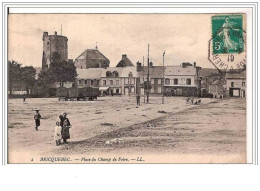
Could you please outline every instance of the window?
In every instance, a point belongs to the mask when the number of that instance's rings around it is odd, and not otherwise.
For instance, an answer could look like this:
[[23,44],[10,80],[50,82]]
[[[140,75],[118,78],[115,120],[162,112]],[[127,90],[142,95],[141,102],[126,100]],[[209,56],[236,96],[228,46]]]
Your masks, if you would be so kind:
[[128,84],[129,79],[127,78],[124,79],[126,85],[127,84]]
[[245,87],[245,82],[242,82],[242,87]]
[[49,45],[49,42],[47,42],[47,45]]
[[133,78],[131,78],[131,84],[135,84],[135,79]]
[[97,80],[97,85],[99,85],[99,80]]
[[234,82],[231,82],[231,87],[234,87]]
[[93,87],[94,81],[94,80],[91,80],[91,84]]
[[161,79],[158,79],[158,84],[161,84]]
[[176,77],[174,80],[174,85],[178,85],[178,79]]
[[187,78],[186,81],[186,85],[191,85],[191,78]]
[[119,75],[117,71],[114,71],[113,74],[114,77],[119,77]]
[[119,94],[119,89],[116,89],[116,93]]
[[85,86],[87,84],[87,80],[85,80]]
[[116,85],[119,85],[119,80],[116,80]]
[[106,85],[106,80],[103,80],[103,85]]
[[158,87],[158,91],[156,92],[161,93],[163,93],[161,91],[161,87]]
[[185,78],[180,78],[179,81],[179,85],[185,85],[186,83],[184,82],[186,82]]
[[151,79],[151,84],[154,84],[154,79]]
[[113,85],[113,80],[110,80],[110,85]]
[[113,74],[109,71],[106,72],[106,77],[111,77],[112,75]]
[[151,93],[154,93],[154,87],[151,88]]
[[81,85],[81,80],[78,80],[78,84]]
[[170,79],[166,78],[168,79],[165,79],[165,85],[170,85]]

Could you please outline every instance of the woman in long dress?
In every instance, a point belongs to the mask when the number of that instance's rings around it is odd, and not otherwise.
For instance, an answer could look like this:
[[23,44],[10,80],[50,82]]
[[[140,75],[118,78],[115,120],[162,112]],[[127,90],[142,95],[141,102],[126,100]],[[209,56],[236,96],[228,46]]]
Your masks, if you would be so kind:
[[65,111],[62,116],[61,114],[60,117],[59,115],[61,121],[60,124],[62,128],[62,135],[63,143],[67,144],[67,142],[68,144],[67,139],[70,139],[70,134],[69,130],[71,126],[69,119],[67,118],[67,114]]

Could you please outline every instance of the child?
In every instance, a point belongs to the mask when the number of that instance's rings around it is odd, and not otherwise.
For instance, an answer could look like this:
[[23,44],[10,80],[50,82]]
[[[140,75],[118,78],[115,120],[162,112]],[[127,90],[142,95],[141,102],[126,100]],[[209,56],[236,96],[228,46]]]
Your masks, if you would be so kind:
[[57,120],[55,128],[54,139],[56,142],[56,146],[59,146],[61,142],[61,131],[62,129],[59,122]]
[[36,112],[34,116],[35,122],[35,128],[37,132],[38,130],[38,126],[40,126],[40,122],[41,116],[39,112],[39,109],[35,109]]

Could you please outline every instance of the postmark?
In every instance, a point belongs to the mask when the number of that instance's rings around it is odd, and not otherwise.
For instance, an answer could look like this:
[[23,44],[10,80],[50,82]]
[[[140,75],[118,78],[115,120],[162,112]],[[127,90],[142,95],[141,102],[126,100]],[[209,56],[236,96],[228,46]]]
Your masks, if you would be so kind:
[[215,67],[220,70],[227,70],[240,69],[242,70],[246,68],[246,39],[247,39],[245,27],[245,14],[234,14],[230,15],[219,15],[211,17],[211,21],[212,27],[211,26],[212,33],[212,37],[209,41],[208,58]]

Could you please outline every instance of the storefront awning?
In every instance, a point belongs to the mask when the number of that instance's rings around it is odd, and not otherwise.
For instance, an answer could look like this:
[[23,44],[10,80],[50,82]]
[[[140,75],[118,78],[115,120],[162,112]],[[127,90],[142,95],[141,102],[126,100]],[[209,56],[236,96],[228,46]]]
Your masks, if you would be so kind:
[[107,91],[109,88],[110,87],[99,87],[99,91]]

